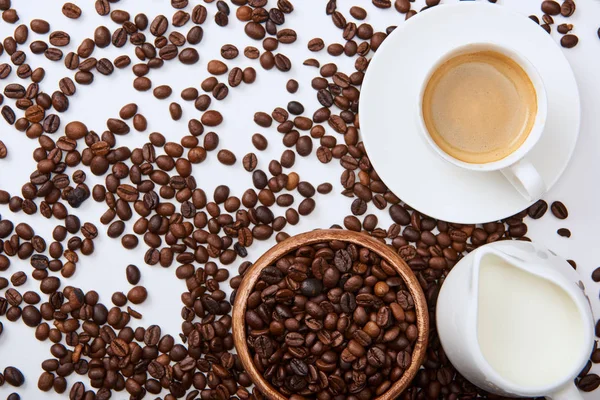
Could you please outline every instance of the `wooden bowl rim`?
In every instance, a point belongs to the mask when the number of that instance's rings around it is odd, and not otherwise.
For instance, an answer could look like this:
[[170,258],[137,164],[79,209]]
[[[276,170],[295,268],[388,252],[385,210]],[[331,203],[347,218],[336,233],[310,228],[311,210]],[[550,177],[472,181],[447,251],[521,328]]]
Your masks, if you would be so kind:
[[394,382],[389,389],[374,400],[393,400],[401,394],[415,377],[424,360],[429,334],[429,315],[426,300],[422,289],[415,275],[403,259],[385,244],[365,234],[341,229],[322,229],[299,234],[289,238],[274,246],[261,256],[246,272],[238,288],[232,314],[232,327],[235,349],[246,371],[250,376],[252,381],[267,398],[275,400],[288,400],[266,380],[255,367],[246,342],[245,313],[247,306],[247,300],[260,275],[262,269],[272,264],[284,255],[303,246],[328,241],[337,240],[356,244],[374,251],[395,268],[403,279],[414,300],[418,333],[413,349],[411,364],[398,381]]

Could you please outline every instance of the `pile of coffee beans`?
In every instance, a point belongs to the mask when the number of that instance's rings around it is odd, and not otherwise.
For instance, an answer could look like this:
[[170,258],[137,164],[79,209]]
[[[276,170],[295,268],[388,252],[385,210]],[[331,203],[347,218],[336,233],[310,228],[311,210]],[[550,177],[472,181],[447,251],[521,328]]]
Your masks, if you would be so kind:
[[322,399],[338,397],[363,399],[383,395],[411,364],[413,347],[418,335],[414,300],[395,268],[369,249],[341,241],[333,241],[300,248],[263,269],[248,301],[245,316],[248,346],[259,371],[279,392],[291,399],[314,398]]
[[[426,294],[430,315],[434,315],[438,291],[447,273],[466,253],[483,244],[499,240],[527,240],[527,218],[541,218],[549,208],[557,219],[569,216],[564,204],[540,201],[527,210],[504,220],[480,225],[459,225],[436,220],[411,209],[387,188],[374,169],[361,141],[358,108],[362,81],[371,57],[395,26],[372,27],[366,9],[355,5],[347,14],[339,10],[335,0],[327,1],[323,10],[340,33],[339,43],[304,37],[303,44],[322,59],[292,60],[283,51],[303,37],[289,26],[288,15],[295,11],[291,0],[170,1],[173,11],[167,15],[132,14],[119,8],[119,0],[95,0],[93,9],[72,3],[58,4],[68,25],[39,18],[23,21],[11,0],[0,0],[2,23],[14,25],[14,33],[4,38],[0,47],[0,79],[6,83],[0,96],[0,115],[16,132],[36,142],[28,180],[17,194],[0,189],[0,336],[11,322],[21,321],[34,329],[36,339],[47,342],[51,356],[42,363],[38,389],[68,394],[69,399],[142,398],[160,394],[166,399],[262,399],[233,350],[230,313],[236,289],[249,265],[247,248],[258,241],[283,241],[289,237],[284,228],[296,225],[315,210],[319,197],[335,190],[330,182],[309,183],[295,170],[297,156],[339,168],[342,195],[353,199],[348,216],[339,222],[347,229],[364,232],[390,245],[409,264]],[[176,278],[183,281],[180,337],[165,334],[158,325],[137,326],[141,314],[134,307],[153,295],[140,284],[140,267],[124,266],[129,289],[102,300],[94,288],[77,288],[66,282],[93,251],[96,238],[105,234],[129,250],[143,246],[146,254],[138,263],[174,269]],[[257,153],[237,154],[222,146],[223,121],[232,114],[218,107],[242,85],[253,85],[258,74],[287,73],[297,68],[313,68],[317,73],[310,83],[289,79],[285,90],[294,95],[302,84],[313,87],[316,99],[309,105],[295,99],[269,112],[258,109],[253,119],[260,131],[246,132]],[[130,76],[133,88],[164,102],[172,119],[188,129],[178,142],[158,131],[147,134],[151,107],[125,101],[119,113],[100,126],[64,117],[80,87],[103,81],[116,74]],[[489,397],[460,376],[448,361],[432,325],[426,361],[401,399],[448,399]],[[177,63],[188,65],[199,62],[204,34],[219,37],[219,29],[228,26],[256,43],[242,49],[224,42],[216,59],[208,61],[202,80],[176,94],[170,86],[152,81],[153,71]],[[193,175],[211,157],[229,168],[242,168],[248,172],[248,185],[229,188],[224,182],[213,191],[202,188]],[[566,18],[575,12],[574,0],[542,2],[544,29],[548,30],[554,18]],[[85,39],[64,30],[87,12],[95,12],[106,20]],[[407,0],[372,0],[372,6],[412,18],[418,3]],[[26,379],[13,360],[1,360],[0,385],[20,386]],[[18,212],[50,220],[55,226],[49,238],[36,233],[35,225],[11,222]],[[600,352],[596,349],[577,382],[582,390],[591,391],[600,386],[600,376],[589,373],[592,362],[600,362]],[[399,373],[384,370],[363,376],[372,395]],[[276,129],[286,149],[276,160],[260,156]],[[89,221],[77,212],[89,198],[106,208],[99,221]],[[51,83],[39,61],[42,57],[58,65],[63,77]],[[577,44],[571,23],[557,26],[564,48]],[[0,140],[0,161],[28,155]],[[342,70],[334,59],[343,55],[355,61],[352,70]],[[333,385],[361,382],[362,376],[350,377],[344,371]],[[138,145],[123,146],[121,137],[135,133]],[[27,281],[39,284],[39,291],[24,291],[19,288]],[[88,174],[103,178],[103,183],[88,187]],[[243,58],[248,66],[232,67],[229,60]],[[427,0],[421,10],[438,5],[440,0]],[[198,118],[186,115],[186,103],[193,107]],[[229,299],[223,289],[228,281],[233,291]],[[369,317],[375,308],[359,305]],[[107,48],[122,53],[108,59]],[[376,344],[364,350],[385,351]],[[351,314],[357,328],[361,317]],[[403,309],[407,324],[411,309]],[[321,399],[326,392],[314,387]],[[568,229],[557,233],[568,238]],[[239,275],[231,278],[236,264]],[[305,113],[320,106],[311,116]],[[600,321],[595,332],[600,337]]]

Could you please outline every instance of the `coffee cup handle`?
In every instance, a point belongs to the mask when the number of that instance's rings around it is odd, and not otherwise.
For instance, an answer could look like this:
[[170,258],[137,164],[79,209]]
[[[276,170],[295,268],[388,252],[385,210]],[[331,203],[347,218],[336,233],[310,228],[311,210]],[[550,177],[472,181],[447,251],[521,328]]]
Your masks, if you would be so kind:
[[568,384],[559,389],[555,392],[549,395],[545,396],[546,399],[551,400],[583,400],[583,397],[580,392],[577,388],[574,383],[568,383]]
[[524,158],[510,166],[501,170],[502,173],[521,195],[526,199],[531,202],[539,200],[546,191],[546,186],[541,176],[537,170],[529,160]]

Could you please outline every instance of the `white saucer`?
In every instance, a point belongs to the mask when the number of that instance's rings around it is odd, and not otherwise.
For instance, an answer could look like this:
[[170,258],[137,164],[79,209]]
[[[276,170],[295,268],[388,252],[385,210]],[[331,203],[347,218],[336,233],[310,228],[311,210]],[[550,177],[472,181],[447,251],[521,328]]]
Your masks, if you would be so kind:
[[580,127],[580,99],[573,71],[558,45],[546,32],[524,15],[515,13],[502,6],[483,3],[462,2],[457,4],[438,6],[418,14],[393,31],[378,50],[370,63],[361,92],[359,116],[362,136],[372,164],[381,178],[392,191],[410,206],[427,215],[448,221],[462,223],[481,223],[505,218],[521,211],[530,205],[499,172],[475,172],[461,169],[442,159],[429,147],[417,127],[417,98],[425,73],[435,60],[452,48],[472,42],[492,42],[512,48],[525,56],[534,64],[545,82],[548,100],[548,117],[544,134],[529,155],[550,190],[566,168],[575,147]]

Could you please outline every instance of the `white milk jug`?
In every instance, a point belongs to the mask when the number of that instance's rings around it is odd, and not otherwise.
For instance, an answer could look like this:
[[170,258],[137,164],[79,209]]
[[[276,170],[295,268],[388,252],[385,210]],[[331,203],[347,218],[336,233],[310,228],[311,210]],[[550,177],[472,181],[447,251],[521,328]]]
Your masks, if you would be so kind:
[[458,371],[474,384],[488,391],[505,396],[542,396],[555,400],[572,400],[583,399],[572,382],[588,361],[593,343],[594,321],[591,308],[578,274],[567,262],[539,244],[520,241],[501,241],[480,247],[461,260],[448,275],[438,297],[436,321],[439,337],[447,356]]

